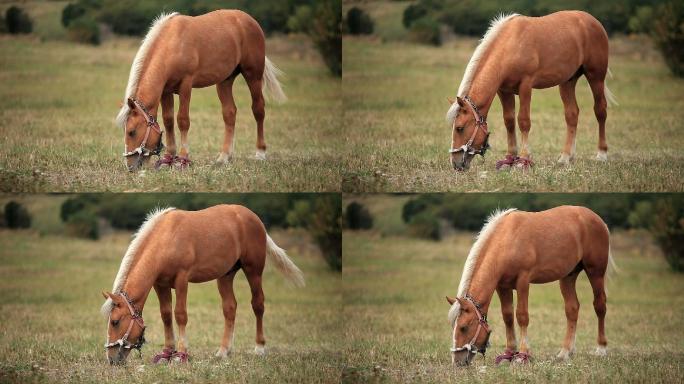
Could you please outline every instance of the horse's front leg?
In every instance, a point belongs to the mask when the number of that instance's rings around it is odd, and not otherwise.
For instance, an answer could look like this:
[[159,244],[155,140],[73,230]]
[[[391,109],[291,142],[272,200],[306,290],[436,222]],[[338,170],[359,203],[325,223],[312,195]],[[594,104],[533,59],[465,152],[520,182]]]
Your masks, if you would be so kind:
[[162,117],[167,139],[166,140],[166,150],[164,156],[156,163],[156,168],[168,167],[172,165],[175,159],[176,153],[176,148],[174,126],[174,97],[173,93],[166,93],[161,96]]
[[178,93],[179,95],[179,108],[177,116],[177,120],[181,137],[181,146],[178,159],[177,160],[177,165],[182,169],[190,165],[189,154],[189,148],[188,133],[190,126],[190,120],[189,116],[190,102],[192,90],[192,78],[188,77],[181,82]]
[[578,78],[576,77],[568,81],[559,85],[560,95],[564,106],[567,129],[566,139],[563,151],[558,161],[560,164],[569,164],[575,155],[576,143],[576,134],[579,114],[579,110],[575,94],[575,87]]
[[520,103],[518,115],[518,123],[521,134],[521,142],[520,159],[515,163],[524,168],[528,167],[530,163],[531,150],[529,144],[528,136],[531,128],[531,116],[530,118],[531,108],[532,82],[531,79],[524,79],[519,86],[519,95]]
[[180,362],[187,362],[188,358],[188,343],[186,335],[186,327],[188,319],[187,312],[187,296],[188,280],[185,273],[179,273],[175,280],[176,302],[174,314],[178,328],[179,338],[176,349],[177,351],[174,355],[174,360]]
[[232,349],[233,337],[237,303],[233,289],[233,281],[237,270],[227,275],[221,277],[217,279],[218,289],[222,299],[222,308],[225,321],[224,331],[220,347],[216,354],[217,357],[227,357]]
[[162,287],[154,284],[155,291],[159,299],[161,317],[164,327],[165,342],[164,347],[161,353],[157,354],[153,357],[153,363],[160,363],[169,361],[175,351],[175,340],[173,326],[172,302],[171,289],[170,287]]
[[504,159],[496,162],[496,169],[507,169],[514,164],[518,154],[517,143],[515,128],[515,95],[512,93],[505,93],[499,90],[498,95],[502,105],[504,122],[507,132],[507,153]]
[[527,328],[529,323],[528,306],[529,278],[528,280],[525,276],[518,279],[516,286],[517,294],[516,318],[520,329],[520,340],[519,353],[515,355],[514,362],[524,363],[529,362],[530,354],[530,349],[527,337]]
[[501,289],[497,288],[497,293],[500,299],[502,316],[506,329],[506,349],[503,354],[496,357],[495,361],[498,365],[502,360],[511,361],[517,351],[517,341],[515,336],[514,321],[513,300],[512,289]]

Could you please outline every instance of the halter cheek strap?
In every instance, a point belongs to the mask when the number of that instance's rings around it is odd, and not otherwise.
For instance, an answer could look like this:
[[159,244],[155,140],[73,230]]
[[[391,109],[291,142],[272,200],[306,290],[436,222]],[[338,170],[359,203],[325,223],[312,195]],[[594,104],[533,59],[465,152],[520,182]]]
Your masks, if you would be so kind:
[[[129,325],[124,335],[119,339],[113,342],[109,342],[104,345],[105,349],[108,349],[119,346],[119,350],[124,349],[135,349],[140,350],[145,342],[144,333],[146,328],[142,316],[134,307],[131,300],[125,292],[122,291],[118,294],[123,297],[128,308],[132,319],[129,323]],[[138,324],[142,331],[141,335],[137,343],[131,344],[128,340],[131,331],[134,324]]]
[[[476,126],[472,134],[467,143],[458,148],[453,148],[449,150],[450,154],[461,152],[463,152],[463,158],[467,154],[474,155],[479,154],[484,157],[484,155],[489,147],[488,140],[490,134],[488,130],[488,126],[485,117],[480,114],[477,107],[468,96],[464,96],[464,99],[475,117],[475,122]],[[479,130],[481,130],[486,134],[485,139],[480,149],[474,149],[472,145]]]
[[153,130],[161,136],[162,132],[160,127],[155,117],[150,114],[142,103],[141,103],[136,99],[132,99],[133,103],[137,110],[141,112],[145,119],[147,124],[145,135],[140,146],[133,150],[123,153],[123,157],[129,157],[135,155],[143,156],[158,155],[160,154],[164,147],[160,136],[159,146],[152,150],[148,149],[146,146],[151,130]]
[[[490,330],[487,321],[486,314],[482,314],[481,309],[481,305],[474,300],[469,294],[465,294],[465,299],[473,304],[476,313],[478,317],[478,325],[475,334],[470,341],[461,347],[452,347],[450,352],[460,352],[466,349],[471,354],[480,353],[485,354],[488,345]],[[487,333],[487,338],[482,346],[478,347],[475,343],[482,329]],[[455,336],[457,327],[454,323],[454,345],[455,343]]]

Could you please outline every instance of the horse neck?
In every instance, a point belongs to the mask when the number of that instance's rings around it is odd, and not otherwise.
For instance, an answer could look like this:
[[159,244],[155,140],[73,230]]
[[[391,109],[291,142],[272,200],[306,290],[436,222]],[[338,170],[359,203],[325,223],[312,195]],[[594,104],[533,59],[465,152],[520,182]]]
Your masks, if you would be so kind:
[[[474,269],[469,286],[466,292],[478,302],[482,306],[484,314],[488,312],[488,308],[499,281],[500,273],[496,268],[496,263],[490,262],[492,256],[495,256],[491,253],[482,252],[481,254],[475,269]],[[486,249],[481,250],[486,252]]]
[[476,72],[467,94],[478,108],[481,115],[486,119],[488,112],[500,86],[502,80],[500,67],[497,60],[490,60],[489,54],[481,60],[481,65]]
[[160,101],[166,82],[167,78],[164,64],[153,57],[146,61],[141,72],[137,89],[134,96],[147,107],[149,112],[155,117],[157,116],[157,112]]
[[131,299],[138,310],[142,313],[146,300],[156,280],[158,273],[156,266],[149,257],[145,257],[146,253],[142,252],[131,268],[123,286],[123,291],[125,291]]

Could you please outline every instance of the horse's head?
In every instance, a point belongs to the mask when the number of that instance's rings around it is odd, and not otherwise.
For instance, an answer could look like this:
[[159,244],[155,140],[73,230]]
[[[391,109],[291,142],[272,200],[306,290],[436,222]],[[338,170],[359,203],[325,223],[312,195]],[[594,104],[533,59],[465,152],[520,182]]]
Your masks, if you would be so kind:
[[456,366],[468,366],[478,351],[484,355],[488,342],[491,331],[489,329],[486,321],[486,317],[481,314],[473,302],[467,299],[453,298],[447,296],[447,300],[452,307],[449,313],[452,329],[452,363]]
[[150,160],[151,155],[158,155],[161,151],[163,147],[161,130],[155,118],[148,112],[144,105],[137,100],[128,98],[127,102],[129,111],[124,124],[123,123],[124,132],[125,152],[126,164],[129,171],[135,171]]
[[457,97],[457,101],[449,100],[452,106],[454,102],[458,103],[457,114],[453,117],[452,128],[452,142],[450,152],[452,166],[458,171],[463,171],[468,169],[473,158],[477,154],[484,155],[489,146],[488,143],[488,133],[486,121],[479,113],[476,106],[466,96],[465,98]]
[[144,335],[145,326],[141,316],[124,293],[118,294],[114,294],[107,292],[103,292],[104,298],[112,300],[112,308],[108,318],[107,342],[105,345],[107,357],[110,364],[116,365],[123,364],[132,349],[140,349],[145,342]]

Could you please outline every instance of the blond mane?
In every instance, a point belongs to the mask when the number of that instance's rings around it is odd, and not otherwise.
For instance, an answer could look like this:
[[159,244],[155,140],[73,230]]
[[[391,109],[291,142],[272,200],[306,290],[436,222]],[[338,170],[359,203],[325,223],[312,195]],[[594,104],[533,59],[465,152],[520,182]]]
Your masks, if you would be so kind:
[[[519,14],[513,13],[511,14],[501,14],[493,19],[491,20],[489,29],[485,33],[479,44],[476,48],[467,66],[461,83],[458,90],[457,95],[459,97],[465,97],[469,91],[480,60],[488,48],[498,35],[504,24],[513,17],[519,16]],[[457,115],[459,108],[459,104],[454,102],[449,109],[446,116],[447,121],[451,124]]]
[[[122,289],[134,260],[136,254],[143,241],[152,230],[164,214],[176,208],[173,207],[166,208],[157,208],[148,214],[145,221],[134,235],[132,240],[123,258],[118,272],[113,284],[112,291],[114,293],[118,292]],[[111,313],[112,307],[112,299],[107,299],[101,308],[101,313],[105,318]]]
[[175,12],[172,13],[161,13],[153,22],[148,32],[144,38],[136,54],[132,64],[127,85],[123,104],[116,118],[117,126],[124,128],[130,109],[126,99],[134,97],[137,90],[143,65],[149,51],[160,32],[166,21],[179,14]]
[[[498,223],[503,217],[512,212],[517,210],[515,207],[505,210],[498,209],[491,213],[486,222],[477,236],[475,242],[471,248],[465,263],[458,290],[457,297],[463,298],[467,292],[477,262],[480,255],[480,251],[494,231]],[[453,326],[460,311],[460,305],[457,300],[451,307],[448,314],[448,319],[451,325]]]

